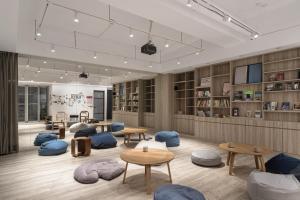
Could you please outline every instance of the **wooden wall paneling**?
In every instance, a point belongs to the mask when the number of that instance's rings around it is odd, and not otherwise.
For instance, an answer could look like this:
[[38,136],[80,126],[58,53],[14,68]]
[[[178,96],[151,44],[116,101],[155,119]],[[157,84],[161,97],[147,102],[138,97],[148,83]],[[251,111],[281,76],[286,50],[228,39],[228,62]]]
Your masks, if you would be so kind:
[[292,122],[283,122],[283,148],[284,152],[290,153],[293,154],[300,154],[300,123]]
[[282,130],[283,125],[282,122],[278,121],[264,121],[261,123],[265,123],[265,127],[263,131],[261,133],[260,131],[260,136],[259,141],[261,141],[259,144],[270,148],[276,151],[282,151],[283,149],[283,145],[282,147],[283,141],[283,128]]

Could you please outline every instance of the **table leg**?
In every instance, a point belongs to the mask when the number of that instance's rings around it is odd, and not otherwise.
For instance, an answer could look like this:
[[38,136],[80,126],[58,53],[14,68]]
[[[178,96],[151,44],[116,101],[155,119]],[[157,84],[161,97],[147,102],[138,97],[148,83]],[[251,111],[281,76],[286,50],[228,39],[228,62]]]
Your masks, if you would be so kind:
[[141,141],[141,133],[139,133],[139,141]]
[[255,161],[256,169],[260,169],[260,165],[259,162],[258,157],[259,156],[255,155],[254,156]]
[[229,173],[229,175],[233,175],[233,171],[234,161],[236,153],[232,152],[230,158]]
[[143,137],[143,140],[146,140],[145,135],[145,133],[142,133]]
[[170,167],[169,162],[167,162],[168,171],[169,175],[170,183],[172,183],[172,179]]
[[125,171],[124,171],[123,184],[125,184],[126,174],[127,174],[128,162],[126,162]]
[[259,158],[261,166],[261,171],[265,172],[266,171],[265,167],[265,163],[263,157],[264,156],[259,156]]
[[228,152],[227,160],[226,165],[228,166],[230,163],[231,152]]
[[146,180],[147,194],[151,194],[151,165],[147,165],[145,166],[146,170]]

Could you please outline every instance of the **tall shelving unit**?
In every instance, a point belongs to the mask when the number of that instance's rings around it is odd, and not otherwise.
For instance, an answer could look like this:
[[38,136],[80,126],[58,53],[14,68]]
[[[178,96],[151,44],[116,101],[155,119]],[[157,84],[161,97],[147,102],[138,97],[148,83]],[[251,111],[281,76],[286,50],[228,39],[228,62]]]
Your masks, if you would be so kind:
[[155,79],[151,79],[147,80],[143,80],[144,91],[143,96],[144,94],[144,112],[150,113],[154,113],[155,111]]
[[194,71],[189,71],[191,72],[187,72],[176,74],[175,75],[174,81],[175,99],[175,114],[186,115],[194,115]]
[[[202,67],[195,70],[195,115],[199,116],[204,115],[207,117],[212,116],[212,110],[211,97],[211,66],[204,66],[206,67]],[[205,82],[207,83],[203,86],[203,81],[202,79],[208,80],[209,83]],[[201,80],[202,80],[202,84],[201,85]]]
[[[284,51],[266,54],[264,56],[264,71],[263,75],[264,79],[263,85],[264,93],[264,119],[268,120],[277,121],[283,121],[300,122],[300,108],[296,105],[300,105],[300,49],[298,48]],[[272,101],[273,102],[278,105],[269,107]]]

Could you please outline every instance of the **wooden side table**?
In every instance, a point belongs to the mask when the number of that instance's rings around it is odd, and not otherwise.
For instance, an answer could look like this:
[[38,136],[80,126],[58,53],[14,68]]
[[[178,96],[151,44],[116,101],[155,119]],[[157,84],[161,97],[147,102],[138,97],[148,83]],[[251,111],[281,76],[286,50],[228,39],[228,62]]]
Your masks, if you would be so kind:
[[[233,175],[233,170],[235,157],[237,154],[241,154],[250,155],[254,156],[254,157],[256,168],[262,171],[265,171],[265,163],[263,157],[263,156],[271,153],[272,152],[270,149],[253,145],[245,144],[236,144],[236,143],[229,145],[229,143],[223,143],[219,145],[219,148],[224,149],[222,150],[228,151],[227,162],[226,160],[226,165],[229,165],[229,175]],[[259,150],[260,151],[255,151],[255,148]]]
[[[91,139],[88,137],[79,137],[75,138],[72,138],[71,143],[71,153],[73,157],[84,156],[89,156],[91,152]],[[77,148],[77,153],[76,150],[76,146]]]
[[169,180],[172,184],[172,180],[170,167],[169,163],[175,158],[175,155],[171,152],[167,150],[153,149],[149,148],[147,153],[142,151],[144,150],[140,149],[135,149],[127,150],[121,153],[120,158],[127,163],[126,164],[123,180],[123,184],[125,184],[126,176],[128,167],[128,163],[131,163],[145,166],[145,179],[147,187],[147,194],[151,194],[151,183],[150,185],[151,177],[151,166],[166,163],[168,168]]
[[142,137],[145,141],[145,134],[147,131],[147,129],[143,128],[125,128],[122,132],[124,135],[124,144],[127,145],[130,143],[131,135],[138,134],[139,136],[139,140],[140,142]]
[[58,131],[59,139],[64,139],[65,137],[65,128],[63,127],[64,128],[59,128],[59,133]]

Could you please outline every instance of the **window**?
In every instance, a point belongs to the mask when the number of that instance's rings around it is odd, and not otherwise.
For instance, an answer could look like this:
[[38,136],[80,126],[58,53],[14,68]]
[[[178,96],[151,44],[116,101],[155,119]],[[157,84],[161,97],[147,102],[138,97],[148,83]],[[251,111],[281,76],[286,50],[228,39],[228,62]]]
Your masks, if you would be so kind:
[[24,86],[18,86],[18,120],[21,121],[35,121],[44,120],[47,115],[48,117],[48,87],[44,87]]

